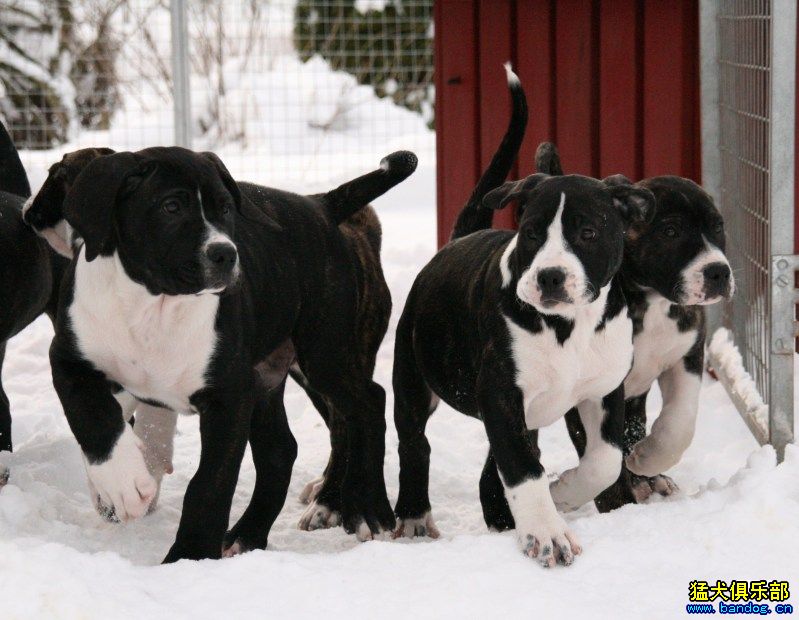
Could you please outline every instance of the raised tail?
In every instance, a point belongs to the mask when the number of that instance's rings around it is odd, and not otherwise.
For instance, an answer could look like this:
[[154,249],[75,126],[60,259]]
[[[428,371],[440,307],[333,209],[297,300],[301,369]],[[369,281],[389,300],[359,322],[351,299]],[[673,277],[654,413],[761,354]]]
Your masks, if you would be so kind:
[[378,169],[350,181],[319,197],[327,206],[334,220],[337,224],[342,222],[396,185],[403,181],[414,172],[417,166],[418,160],[415,154],[409,151],[397,151],[383,158]]
[[528,120],[528,110],[526,98],[518,76],[513,72],[510,63],[506,63],[505,67],[512,103],[512,111],[507,130],[498,149],[477,184],[464,208],[460,212],[453,229],[451,240],[459,238],[480,230],[490,228],[492,224],[493,210],[481,206],[483,197],[490,191],[500,186],[505,180],[510,172],[523,140]]
[[31,197],[31,190],[27,175],[19,157],[17,150],[5,126],[0,121],[0,191],[4,191],[25,198]]
[[535,156],[535,164],[536,172],[543,173],[553,176],[560,176],[564,175],[559,154],[556,146],[550,142],[542,142],[537,148]]

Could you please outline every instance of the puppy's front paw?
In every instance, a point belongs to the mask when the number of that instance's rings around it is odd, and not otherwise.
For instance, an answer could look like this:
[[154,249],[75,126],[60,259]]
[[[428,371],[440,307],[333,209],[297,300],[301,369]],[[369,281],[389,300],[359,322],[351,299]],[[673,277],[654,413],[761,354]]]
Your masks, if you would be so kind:
[[405,537],[410,538],[427,536],[433,539],[440,538],[440,533],[433,519],[431,512],[429,511],[417,518],[398,518],[396,528],[391,537],[395,539]]
[[544,568],[554,567],[556,563],[568,566],[572,564],[576,555],[580,554],[582,550],[575,536],[567,527],[564,521],[559,516],[558,518],[540,522],[532,526],[517,530],[518,540],[523,552],[529,557],[536,559]]
[[158,484],[149,472],[144,458],[141,443],[127,424],[108,458],[103,463],[87,464],[87,471],[92,497],[95,507],[102,517],[111,521],[126,521],[141,517],[146,513],[158,490]]
[[505,494],[515,521],[518,540],[522,550],[528,557],[536,559],[543,567],[551,567],[558,563],[567,566],[573,563],[575,556],[581,553],[581,548],[576,538],[567,527],[565,522],[556,509],[545,477],[541,476],[523,481],[515,487],[505,487]]
[[679,491],[679,487],[676,484],[670,477],[663,475],[658,475],[651,477],[638,476],[633,474],[631,477],[631,491],[637,503],[644,503],[654,492],[663,497],[668,497]]
[[314,500],[302,514],[298,525],[299,529],[307,531],[330,528],[340,525],[342,521],[340,512],[333,510],[324,504],[318,503]]

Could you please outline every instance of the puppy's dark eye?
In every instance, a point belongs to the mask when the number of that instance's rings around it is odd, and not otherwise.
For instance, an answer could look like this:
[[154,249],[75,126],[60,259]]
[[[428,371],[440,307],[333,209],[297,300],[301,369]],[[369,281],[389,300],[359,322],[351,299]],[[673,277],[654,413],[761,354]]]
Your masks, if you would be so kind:
[[583,228],[580,234],[581,239],[585,241],[592,241],[596,239],[598,235],[597,231],[591,228]]
[[723,222],[718,222],[713,225],[713,230],[715,233],[719,233],[719,234],[723,232]]
[[668,225],[663,228],[663,234],[668,237],[675,238],[679,235],[679,231],[676,226],[672,225]]
[[167,199],[162,205],[162,209],[166,212],[171,214],[175,214],[181,211],[181,203],[176,199]]
[[526,238],[532,241],[536,241],[538,238],[535,232],[532,228],[528,228],[525,230],[525,234]]
[[230,205],[227,203],[223,203],[222,208],[222,213],[226,215],[230,212]]

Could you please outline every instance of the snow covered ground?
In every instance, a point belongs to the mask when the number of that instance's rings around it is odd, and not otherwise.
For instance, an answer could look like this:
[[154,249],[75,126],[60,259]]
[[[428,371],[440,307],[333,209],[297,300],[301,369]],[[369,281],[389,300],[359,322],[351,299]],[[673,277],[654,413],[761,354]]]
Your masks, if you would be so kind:
[[[590,505],[566,517],[585,550],[571,568],[542,569],[519,553],[512,533],[488,533],[483,525],[478,496],[478,480],[487,445],[481,424],[442,406],[427,427],[432,447],[431,499],[442,539],[359,543],[340,528],[309,533],[295,528],[303,508],[297,498],[303,484],[323,470],[328,454],[327,429],[296,386],[288,390],[286,404],[299,449],[288,500],[270,535],[269,549],[225,560],[158,565],[171,543],[177,526],[184,490],[199,461],[198,419],[186,417],[179,421],[174,474],[165,479],[159,510],[138,522],[120,526],[101,521],[90,505],[80,456],[51,385],[46,351],[53,331],[42,318],[11,342],[2,376],[12,404],[16,452],[0,454],[0,462],[12,467],[11,481],[0,494],[0,618],[99,618],[338,617],[503,618],[597,617],[675,618],[685,616],[689,580],[790,579],[792,589],[799,588],[799,449],[789,445],[785,463],[777,467],[772,449],[758,447],[718,383],[706,379],[695,442],[671,474],[682,487],[678,496],[601,515]],[[384,227],[383,261],[394,299],[393,323],[379,356],[376,380],[390,388],[394,326],[412,279],[435,250],[434,162],[427,158],[413,178],[376,202]],[[551,475],[577,462],[561,421],[542,432],[543,459]],[[396,498],[398,473],[397,436],[389,420],[385,473],[391,498]],[[248,453],[234,501],[233,521],[245,510],[255,472]],[[659,411],[659,396],[651,395],[649,409]],[[388,420],[394,400],[389,392]]]

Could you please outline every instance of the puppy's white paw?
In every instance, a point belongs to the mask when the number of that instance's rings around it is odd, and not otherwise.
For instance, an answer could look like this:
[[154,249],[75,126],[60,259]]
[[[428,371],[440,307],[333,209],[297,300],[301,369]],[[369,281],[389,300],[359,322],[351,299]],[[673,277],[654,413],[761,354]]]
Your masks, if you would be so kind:
[[560,517],[549,522],[540,522],[531,527],[517,529],[518,540],[523,552],[529,557],[536,559],[545,568],[553,567],[558,563],[567,566],[572,564],[576,555],[580,554],[582,549],[574,534],[567,528],[565,523]]
[[299,501],[304,504],[309,504],[315,500],[319,493],[324,482],[324,477],[321,476],[308,482],[304,487],[299,496]]
[[158,491],[158,484],[149,472],[144,458],[142,444],[126,424],[124,429],[107,460],[98,464],[86,463],[90,489],[96,508],[101,515],[108,520],[126,521],[144,516]]
[[565,522],[556,509],[549,488],[547,478],[542,477],[526,480],[513,487],[505,487],[505,494],[515,521],[518,540],[522,550],[528,557],[536,559],[543,567],[551,567],[558,563],[568,566],[574,561],[574,557],[582,551],[576,538],[567,527]]
[[322,504],[318,504],[314,500],[303,513],[300,518],[298,528],[307,531],[335,527],[341,524],[341,516],[340,512],[331,510],[330,508]]
[[393,539],[405,537],[410,538],[427,536],[433,539],[440,538],[440,533],[433,519],[431,512],[427,512],[419,518],[406,518],[397,520],[397,526],[392,535]]

